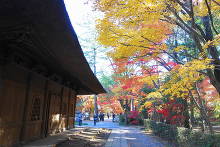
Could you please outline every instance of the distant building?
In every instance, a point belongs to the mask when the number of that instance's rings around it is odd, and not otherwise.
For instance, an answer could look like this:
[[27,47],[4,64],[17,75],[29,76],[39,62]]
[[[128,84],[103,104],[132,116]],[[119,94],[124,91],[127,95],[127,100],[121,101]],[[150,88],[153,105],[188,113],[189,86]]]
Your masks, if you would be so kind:
[[47,135],[57,133],[73,127],[74,110],[76,101],[76,95],[93,94],[104,93],[105,91],[97,79],[92,72],[84,56],[75,33],[72,27],[64,5],[63,0],[4,0],[0,2],[0,93],[0,147],[7,147],[21,144],[33,140],[46,137]]

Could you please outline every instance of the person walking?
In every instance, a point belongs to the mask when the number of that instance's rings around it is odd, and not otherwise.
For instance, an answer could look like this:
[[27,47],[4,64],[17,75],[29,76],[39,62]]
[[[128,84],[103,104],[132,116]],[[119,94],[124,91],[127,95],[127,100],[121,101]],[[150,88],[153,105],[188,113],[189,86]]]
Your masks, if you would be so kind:
[[100,111],[99,116],[99,120],[102,121],[102,113]]
[[112,118],[113,123],[115,120],[115,114],[113,112],[112,116],[113,120]]
[[105,114],[103,112],[102,115],[102,121],[104,121]]
[[83,125],[82,124],[82,113],[79,113],[78,116],[79,126]]
[[98,119],[98,117],[95,113],[93,117],[94,121],[94,126],[96,126],[96,123]]
[[110,115],[109,117],[109,113],[107,113],[107,116],[109,120]]

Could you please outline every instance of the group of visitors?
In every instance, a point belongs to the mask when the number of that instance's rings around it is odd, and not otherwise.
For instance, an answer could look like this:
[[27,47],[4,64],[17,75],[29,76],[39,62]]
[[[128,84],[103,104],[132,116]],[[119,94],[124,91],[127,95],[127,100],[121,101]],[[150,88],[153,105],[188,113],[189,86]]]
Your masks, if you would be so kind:
[[[105,114],[101,112],[97,115],[98,114],[94,114],[93,118],[94,122],[94,124],[95,126],[98,121],[104,121]],[[82,124],[83,115],[80,111],[80,114],[79,112],[77,118],[78,120],[78,125],[81,126]],[[113,112],[112,114],[112,121],[115,122],[115,118],[116,116]],[[109,120],[110,117],[110,114],[109,113],[106,114]]]
[[[105,114],[101,112],[99,115],[95,114],[94,113],[93,119],[94,117],[94,125],[96,125],[96,122],[100,121],[104,121],[104,118]],[[107,116],[108,116],[108,115],[107,114]]]
[[101,112],[100,111],[99,117],[99,121],[104,121],[104,118],[105,114]]
[[[98,121],[104,121],[105,114],[101,112],[100,111],[99,115],[94,114],[94,118],[93,116],[94,122],[94,124],[95,126]],[[115,115],[116,114],[112,113],[112,117],[113,121],[112,119],[113,123],[115,120]],[[110,118],[110,114],[108,112],[107,114],[108,120]]]

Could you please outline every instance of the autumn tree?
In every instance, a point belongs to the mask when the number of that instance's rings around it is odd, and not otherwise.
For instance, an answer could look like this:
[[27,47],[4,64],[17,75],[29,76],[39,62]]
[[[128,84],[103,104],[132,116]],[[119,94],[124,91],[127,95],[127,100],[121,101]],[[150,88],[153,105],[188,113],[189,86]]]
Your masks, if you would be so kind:
[[[198,50],[199,56],[195,58],[204,59],[209,58],[213,59],[212,63],[216,66],[214,72],[208,68],[204,74],[208,75],[212,83],[219,92],[220,90],[220,85],[217,79],[217,74],[213,74],[218,72],[219,57],[216,45],[219,39],[217,27],[215,27],[214,20],[219,20],[218,16],[219,8],[218,1],[209,1],[205,0],[199,1],[194,1],[190,0],[184,1],[174,0],[170,1],[162,0],[153,1],[133,0],[129,1],[115,0],[100,0],[96,2],[96,7],[100,10],[105,12],[105,15],[103,19],[99,20],[97,27],[99,31],[99,40],[103,45],[114,47],[114,58],[119,58],[135,56],[144,56],[150,58],[163,54],[168,54],[168,56],[176,60],[175,56],[173,56],[168,52],[166,44],[164,40],[168,38],[174,28],[180,28],[191,38],[196,46],[194,49]],[[188,48],[180,47],[176,50],[183,50]],[[207,46],[203,47],[205,44],[209,44]],[[210,45],[209,42],[213,42]]]
[[[188,0],[184,1],[180,0],[131,0],[127,1],[121,0],[98,0],[94,2],[96,8],[104,12],[104,17],[98,21],[97,27],[99,34],[98,41],[104,45],[113,48],[113,51],[108,54],[116,64],[120,60],[131,62],[142,60],[146,61],[144,65],[138,67],[142,69],[148,69],[149,66],[156,65],[161,68],[163,72],[159,74],[150,74],[144,75],[142,81],[148,84],[152,84],[162,96],[168,96],[172,99],[181,98],[185,98],[189,96],[190,92],[196,89],[196,84],[207,76],[208,76],[211,82],[218,92],[220,92],[219,67],[220,64],[218,48],[220,42],[219,27],[219,10],[220,12],[219,0]],[[206,121],[209,123],[204,111],[206,107],[202,107],[201,113]],[[126,66],[119,69],[127,71]],[[126,79],[132,79],[128,75]],[[127,73],[123,71],[119,71],[122,73]],[[165,80],[167,76],[169,80]],[[210,126],[210,130],[212,133],[212,129]]]

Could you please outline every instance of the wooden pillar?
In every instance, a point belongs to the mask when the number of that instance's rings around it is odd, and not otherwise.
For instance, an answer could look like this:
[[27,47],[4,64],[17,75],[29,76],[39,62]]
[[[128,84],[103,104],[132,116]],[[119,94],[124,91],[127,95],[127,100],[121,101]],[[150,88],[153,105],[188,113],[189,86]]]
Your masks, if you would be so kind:
[[[73,103],[73,124],[75,124],[75,111],[76,107],[77,95],[77,91],[74,92]],[[75,127],[75,126],[74,125],[74,127]]]
[[[59,127],[58,125],[59,128],[58,129],[60,129],[60,126],[62,122],[62,115],[63,103],[64,89],[64,87],[61,88],[60,99],[60,109],[59,122]],[[61,129],[62,131],[62,128]],[[61,130],[59,130],[59,131],[60,131]]]
[[47,127],[47,116],[48,102],[48,85],[49,81],[47,80],[46,80],[44,89],[44,93],[43,108],[42,117],[41,132],[41,137],[46,137],[47,133],[46,135],[47,129],[46,131]]
[[67,115],[67,121],[66,119],[67,129],[71,128],[69,126],[69,124],[70,110],[70,108],[71,104],[70,106],[71,102],[70,104],[71,100],[71,89],[69,89],[68,102]]
[[30,102],[30,93],[32,78],[32,72],[29,72],[27,77],[26,90],[25,99],[23,111],[22,126],[21,125],[20,137],[19,137],[21,142],[24,142],[25,140],[25,133],[28,117],[28,106]]
[[50,111],[51,101],[51,97],[52,95],[50,91],[48,91],[46,105],[45,120],[45,127],[44,131],[45,129],[44,136],[45,137],[49,136],[48,135],[49,129],[49,123]]

